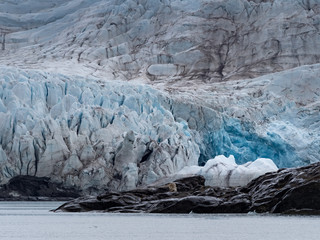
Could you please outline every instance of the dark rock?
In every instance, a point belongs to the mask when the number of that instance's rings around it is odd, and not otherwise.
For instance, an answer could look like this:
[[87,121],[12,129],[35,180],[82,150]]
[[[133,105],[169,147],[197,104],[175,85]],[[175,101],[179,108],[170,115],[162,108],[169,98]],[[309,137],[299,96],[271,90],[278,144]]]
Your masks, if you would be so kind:
[[183,213],[198,212],[202,212],[200,210],[201,206],[205,213],[211,210],[208,208],[212,208],[218,206],[221,202],[222,201],[218,198],[213,197],[193,196],[188,196],[188,197],[164,200],[158,202],[154,205],[152,206],[150,211],[148,212],[155,213]]
[[48,201],[52,200],[63,201],[72,199],[80,197],[79,191],[75,189],[61,187],[63,185],[51,182],[49,178],[43,177],[27,176],[21,175],[15,177],[10,180],[7,184],[0,186],[0,200],[11,201],[9,200],[16,201],[22,200],[25,201]]
[[293,187],[293,188],[286,192],[282,199],[272,210],[272,212],[276,213],[280,213],[288,211],[294,209],[308,209],[319,210],[320,212],[320,181],[313,181],[297,186]]
[[253,211],[260,213],[268,212],[272,213],[295,214],[320,214],[320,163],[316,163],[302,168],[282,169],[277,172],[272,173],[268,173],[255,179],[246,186],[237,188],[220,188],[206,187],[204,184],[204,178],[200,176],[195,176],[179,179],[167,184],[159,186],[152,186],[125,192],[114,193],[109,193],[96,197],[79,198],[69,202],[61,206],[56,210],[67,211],[85,211],[98,210],[108,212],[128,212],[167,213],[246,213]]
[[320,210],[308,209],[291,209],[289,210],[284,212],[281,214],[290,215],[320,215]]
[[176,183],[177,191],[180,192],[184,192],[197,191],[202,189],[203,187],[204,189],[205,181],[204,177],[200,176],[192,176],[194,177],[189,177],[181,179],[174,181],[175,185]]
[[269,173],[253,180],[252,182],[247,185],[246,190],[252,199],[251,211],[262,212],[281,213],[293,209],[312,209],[319,210],[320,190],[319,183],[320,185],[320,163],[315,163],[305,167],[289,169],[282,169],[274,173]]

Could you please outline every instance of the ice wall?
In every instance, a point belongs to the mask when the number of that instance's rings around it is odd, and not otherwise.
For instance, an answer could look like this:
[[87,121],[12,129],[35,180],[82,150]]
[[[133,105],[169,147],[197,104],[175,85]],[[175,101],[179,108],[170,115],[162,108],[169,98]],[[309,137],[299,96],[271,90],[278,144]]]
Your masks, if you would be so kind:
[[22,174],[51,177],[54,181],[62,181],[68,186],[76,186],[88,192],[100,191],[104,188],[122,190],[129,189],[152,182],[163,176],[177,172],[185,166],[195,165],[199,156],[199,149],[189,132],[188,128],[185,124],[175,121],[170,111],[162,107],[158,99],[159,92],[145,85],[134,85],[126,83],[100,82],[96,79],[84,79],[80,77],[68,77],[57,74],[50,74],[40,71],[25,71],[5,67],[0,69],[0,173],[1,183],[5,182],[13,176]]
[[201,142],[198,142],[201,152],[199,162],[203,166],[207,160],[219,155],[234,155],[238,165],[260,158],[271,158],[278,167],[287,167],[300,166],[319,161],[320,157],[319,147],[320,139],[320,116],[319,112],[320,100],[319,94],[320,86],[320,65],[318,64],[293,69],[249,80],[240,80],[200,86],[195,90],[182,91],[178,89],[170,93],[173,98],[164,99],[163,105],[167,107],[177,119],[181,118],[185,120],[193,133],[194,129],[201,134]]
[[[199,87],[196,92],[176,89],[169,93],[162,92],[145,85],[122,82],[111,82],[74,76],[68,76],[31,70],[27,71],[5,67],[0,68],[0,172],[1,182],[5,182],[13,176],[21,174],[48,176],[57,181],[62,181],[68,186],[75,186],[92,193],[100,191],[104,188],[121,190],[130,189],[153,182],[163,177],[174,174],[187,166],[205,165],[208,160],[220,155],[227,157],[234,155],[237,164],[246,164],[259,158],[271,158],[278,167],[300,166],[319,161],[320,123],[319,105],[320,65],[302,67],[249,80],[233,81]],[[261,167],[256,172],[261,174],[270,169]]]

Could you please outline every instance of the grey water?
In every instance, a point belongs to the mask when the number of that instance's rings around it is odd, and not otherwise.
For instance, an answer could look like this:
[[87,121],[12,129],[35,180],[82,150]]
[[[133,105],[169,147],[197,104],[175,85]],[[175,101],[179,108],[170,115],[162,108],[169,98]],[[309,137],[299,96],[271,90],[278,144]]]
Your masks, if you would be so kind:
[[217,239],[222,240],[257,240],[270,239],[274,240],[278,239],[284,240],[288,239],[293,240],[320,240],[320,217],[316,216],[282,216],[249,214],[237,215],[223,214],[211,215],[197,214],[178,215],[158,214],[129,214],[91,213],[55,213],[48,211],[55,208],[61,204],[60,202],[0,202],[0,240],[26,240],[41,239],[46,240],[57,239],[70,240],[74,239],[81,240],[98,240],[102,239],[109,240],[137,240],[171,240]]

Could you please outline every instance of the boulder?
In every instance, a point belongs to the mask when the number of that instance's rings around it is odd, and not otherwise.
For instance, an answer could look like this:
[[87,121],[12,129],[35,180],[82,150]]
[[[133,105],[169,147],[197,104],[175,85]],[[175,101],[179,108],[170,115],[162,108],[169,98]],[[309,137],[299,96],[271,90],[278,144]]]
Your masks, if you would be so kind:
[[0,200],[10,201],[11,200],[17,201],[22,200],[22,201],[29,200],[33,200],[40,201],[38,200],[53,201],[63,201],[72,199],[80,197],[80,191],[70,188],[66,188],[62,187],[62,184],[58,184],[51,181],[50,178],[44,177],[39,177],[23,175],[19,175],[11,179],[7,184],[0,186]]

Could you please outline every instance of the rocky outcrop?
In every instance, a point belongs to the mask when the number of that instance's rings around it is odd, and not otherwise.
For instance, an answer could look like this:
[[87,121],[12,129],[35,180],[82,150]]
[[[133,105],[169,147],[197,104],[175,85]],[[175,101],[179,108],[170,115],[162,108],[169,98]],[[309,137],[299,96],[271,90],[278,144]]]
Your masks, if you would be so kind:
[[274,173],[268,173],[255,179],[245,187],[233,188],[216,188],[204,186],[205,179],[200,176],[193,176],[185,178],[157,187],[154,186],[146,188],[123,192],[111,192],[95,197],[84,197],[73,200],[64,204],[54,211],[89,211],[96,210],[106,212],[136,212],[159,213],[244,213],[252,212],[263,213],[306,214],[320,214],[320,162],[306,167],[291,169],[282,169]]
[[241,190],[251,196],[252,202],[251,209],[257,212],[288,213],[292,212],[309,211],[311,212],[316,211],[320,211],[320,163],[316,163],[305,167],[292,169],[282,169],[275,173],[267,173],[266,175],[259,177],[253,181]]
[[20,175],[13,178],[6,184],[0,186],[0,201],[64,201],[72,199],[79,197],[81,192],[79,190],[72,188],[67,188],[63,187],[61,183],[59,184],[52,182],[49,178],[45,177],[39,177]]

